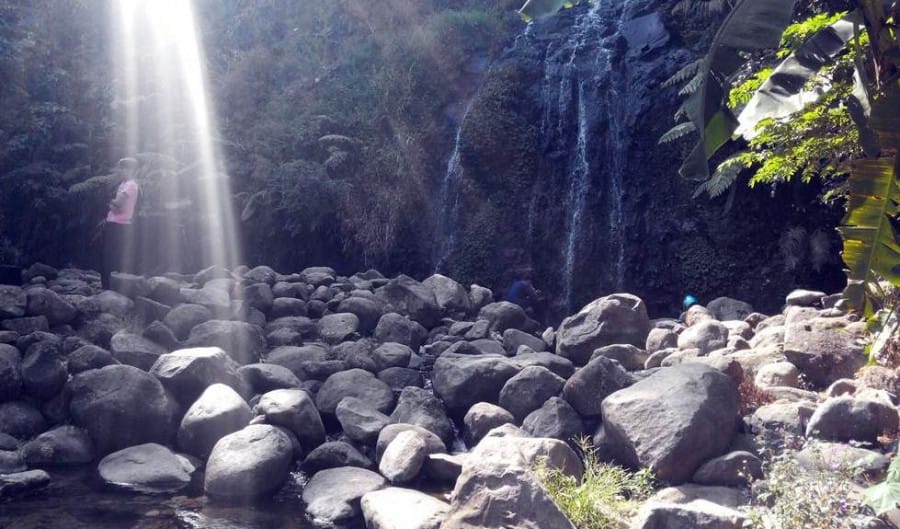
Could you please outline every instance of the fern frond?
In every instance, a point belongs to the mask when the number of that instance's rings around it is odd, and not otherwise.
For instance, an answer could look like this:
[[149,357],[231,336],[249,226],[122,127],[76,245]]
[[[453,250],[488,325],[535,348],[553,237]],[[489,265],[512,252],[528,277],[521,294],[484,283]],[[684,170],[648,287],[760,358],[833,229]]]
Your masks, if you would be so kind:
[[696,131],[696,127],[690,120],[676,125],[662,136],[660,137],[659,142],[661,144],[669,143],[677,140],[691,133]]
[[683,96],[687,96],[692,94],[696,92],[699,88],[704,80],[706,73],[705,71],[700,71],[683,87],[679,91],[679,95]]
[[698,186],[694,193],[693,197],[697,198],[704,193],[708,194],[710,198],[716,198],[720,196],[736,183],[738,177],[745,166],[739,155],[735,155],[722,162],[710,178]]
[[680,69],[668,79],[662,83],[662,87],[671,87],[680,84],[697,75],[697,73],[701,68],[704,61],[703,57],[690,63]]
[[110,187],[117,182],[121,175],[113,174],[95,176],[81,182],[74,184],[68,188],[68,192],[74,194],[81,195],[90,193]]

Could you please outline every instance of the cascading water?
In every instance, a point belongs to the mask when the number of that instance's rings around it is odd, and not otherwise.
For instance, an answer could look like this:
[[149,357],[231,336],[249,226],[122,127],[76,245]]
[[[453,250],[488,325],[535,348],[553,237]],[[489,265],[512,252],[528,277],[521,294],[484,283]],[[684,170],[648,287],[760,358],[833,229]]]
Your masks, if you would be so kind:
[[587,113],[584,102],[583,83],[579,83],[577,99],[578,127],[575,160],[570,172],[568,190],[565,204],[569,216],[566,231],[566,236],[563,275],[563,294],[567,309],[572,310],[572,285],[578,239],[581,232],[587,200],[587,195],[590,191],[590,166],[588,162],[588,134]]
[[458,223],[461,195],[461,187],[464,171],[461,161],[461,149],[463,125],[475,100],[474,96],[467,103],[458,123],[454,144],[454,148],[448,160],[445,172],[439,190],[437,203],[438,207],[437,229],[433,254],[434,272],[440,273],[445,271],[447,258],[454,249],[458,235]]

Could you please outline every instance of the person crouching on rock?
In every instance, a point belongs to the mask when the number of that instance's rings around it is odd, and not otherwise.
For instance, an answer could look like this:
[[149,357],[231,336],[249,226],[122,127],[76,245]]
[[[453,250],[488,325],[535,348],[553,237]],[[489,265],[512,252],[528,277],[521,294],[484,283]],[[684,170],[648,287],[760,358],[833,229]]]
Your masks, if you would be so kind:
[[133,158],[123,158],[117,163],[116,174],[120,177],[115,196],[109,203],[109,209],[103,231],[103,258],[101,274],[101,282],[104,289],[109,289],[112,271],[125,272],[132,272],[134,268],[136,245],[132,223],[140,190],[137,178],[138,161]]

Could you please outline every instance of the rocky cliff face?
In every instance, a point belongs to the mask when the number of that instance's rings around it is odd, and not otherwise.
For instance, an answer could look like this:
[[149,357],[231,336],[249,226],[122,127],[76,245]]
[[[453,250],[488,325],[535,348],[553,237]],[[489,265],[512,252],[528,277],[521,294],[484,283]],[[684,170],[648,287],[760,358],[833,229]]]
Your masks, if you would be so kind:
[[697,183],[682,181],[677,173],[684,146],[658,145],[658,139],[670,126],[679,101],[677,89],[660,87],[667,78],[695,56],[699,32],[672,14],[672,2],[653,0],[601,0],[527,26],[489,71],[460,128],[448,193],[442,193],[436,208],[446,217],[437,260],[438,268],[460,278],[502,287],[530,268],[539,287],[553,293],[551,313],[570,312],[601,293],[627,290],[641,294],[654,310],[672,309],[688,291],[703,298],[729,292],[762,305],[795,285],[814,284],[830,290],[840,287],[839,241],[832,233],[838,214],[814,205],[815,190],[752,191],[742,187],[732,198],[715,201],[691,196]]

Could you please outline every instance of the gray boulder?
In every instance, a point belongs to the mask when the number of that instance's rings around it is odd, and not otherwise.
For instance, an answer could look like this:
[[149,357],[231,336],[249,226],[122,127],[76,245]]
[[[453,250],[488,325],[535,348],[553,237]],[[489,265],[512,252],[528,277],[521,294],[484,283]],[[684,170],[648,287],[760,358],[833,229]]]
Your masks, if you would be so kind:
[[361,498],[361,508],[367,529],[439,529],[449,509],[449,504],[422,492],[402,488],[391,487],[366,494]]
[[575,367],[570,360],[550,352],[532,352],[530,351],[524,352],[521,348],[515,357],[510,358],[510,361],[520,369],[523,369],[529,366],[542,366],[564,379],[568,379],[575,371]]
[[344,434],[352,440],[363,444],[374,445],[381,430],[391,422],[391,418],[375,409],[368,403],[354,397],[346,397],[337,404],[335,415],[343,430]]
[[0,319],[19,318],[25,316],[27,301],[26,293],[21,287],[9,285],[0,285]]
[[412,481],[419,475],[428,453],[427,443],[423,437],[413,430],[408,430],[399,433],[387,446],[379,462],[379,470],[392,484],[403,484]]
[[428,331],[419,323],[397,313],[391,312],[383,315],[379,320],[374,333],[375,339],[381,342],[393,342],[400,343],[409,347],[414,351],[418,351],[425,341],[428,335]]
[[337,344],[348,340],[359,330],[359,319],[354,313],[339,313],[324,316],[318,321],[317,326],[319,336],[326,342],[332,344]]
[[814,437],[819,439],[843,442],[854,441],[876,443],[880,435],[894,436],[898,428],[898,410],[888,402],[876,399],[843,396],[828,399],[818,407],[809,420],[806,430],[807,437]]
[[704,461],[722,454],[729,445],[735,433],[738,410],[738,394],[734,382],[726,375],[715,369],[699,364],[685,364],[663,369],[629,387],[613,393],[604,400],[601,407],[606,451],[622,464],[633,468],[647,467],[661,480],[677,484],[688,480]]
[[791,306],[821,306],[822,299],[826,296],[825,292],[802,289],[797,289],[787,294],[785,301],[786,305]]
[[651,354],[661,350],[677,347],[678,334],[672,330],[660,328],[654,328],[649,331],[645,344],[645,348],[647,353]]
[[374,331],[382,315],[382,311],[374,300],[356,296],[352,296],[343,300],[337,305],[337,313],[351,313],[357,316],[359,323],[359,330],[361,333],[368,334]]
[[578,313],[563,320],[557,334],[557,353],[571,360],[577,365],[585,365],[595,349],[613,344],[630,344],[640,348],[645,345],[650,328],[650,323],[645,303],[636,296],[629,294],[614,294],[596,300],[582,308]]
[[409,316],[413,320],[429,328],[434,326],[438,323],[441,316],[441,310],[437,303],[433,290],[409,277],[404,275],[400,275],[375,291],[376,297],[384,303],[389,310]]
[[402,344],[389,342],[379,346],[372,351],[372,357],[377,371],[381,371],[388,368],[397,367],[404,368],[408,366],[411,358],[414,353],[408,346]]
[[46,400],[58,394],[65,384],[68,378],[66,367],[60,355],[59,345],[51,341],[43,341],[32,344],[29,348],[20,366],[22,383],[26,393],[39,399]]
[[434,364],[433,373],[434,391],[451,413],[464,413],[476,402],[497,402],[503,385],[518,372],[517,367],[507,358],[500,356],[474,356],[450,354],[446,353],[440,356]]
[[591,361],[600,355],[616,361],[620,363],[625,370],[632,371],[636,371],[643,370],[648,357],[646,352],[630,344],[615,344],[599,348],[591,354]]
[[472,307],[468,291],[460,284],[454,280],[445,276],[438,274],[434,274],[423,281],[423,285],[433,292],[438,307],[445,315],[465,315],[472,311]]
[[[119,363],[112,355],[109,351],[95,345],[86,345],[77,349],[67,356],[67,364],[68,372],[73,375],[92,369],[98,369],[110,365],[114,365]],[[1,380],[3,375],[0,375]]]
[[499,406],[485,402],[481,402],[475,404],[469,409],[464,417],[463,421],[465,428],[464,433],[466,442],[469,446],[473,446],[479,442],[487,433],[496,428],[505,424],[515,424],[515,418],[509,411]]
[[300,387],[301,381],[288,369],[280,365],[268,363],[258,363],[240,367],[237,373],[247,386],[251,388],[254,394],[261,394],[278,389],[288,389]]
[[522,428],[534,437],[559,439],[574,444],[584,432],[584,424],[577,412],[564,400],[558,397],[551,397],[539,408],[529,414],[522,423]]
[[562,391],[566,381],[545,368],[537,365],[525,368],[506,382],[500,392],[499,399],[499,405],[509,411],[515,419],[516,423],[520,423],[529,414],[543,405],[549,398],[558,396]]
[[160,356],[168,352],[164,347],[140,335],[131,333],[125,330],[114,333],[110,341],[110,349],[113,356],[116,360],[123,364],[136,367],[145,371],[149,370],[154,364]]
[[726,347],[728,340],[728,329],[721,322],[714,320],[705,320],[689,327],[682,332],[678,337],[678,349],[698,349],[703,356],[711,352]]
[[595,417],[601,415],[601,404],[608,396],[632,384],[632,378],[622,367],[619,363],[603,356],[594,359],[578,371],[567,380],[563,388],[563,397],[582,417]]
[[547,344],[540,338],[515,328],[511,328],[503,331],[503,346],[508,356],[512,356],[516,354],[520,347],[524,345],[528,347],[533,351],[538,352],[547,351]]
[[742,529],[746,521],[746,517],[739,511],[704,500],[696,500],[689,503],[684,504],[649,502],[642,507],[631,527],[637,529],[689,528],[694,529]]
[[235,321],[212,320],[196,326],[192,329],[185,345],[189,347],[220,347],[233,359],[241,365],[258,362],[262,353],[266,348],[266,340],[261,329],[257,326],[248,323]]
[[862,341],[864,328],[852,328],[844,318],[816,318],[811,320],[792,324],[786,327],[784,335],[784,354],[803,374],[809,383],[818,388],[824,388],[840,378],[851,378],[867,362]]
[[250,425],[219,440],[213,449],[207,462],[204,486],[205,493],[215,499],[230,500],[265,496],[276,492],[288,478],[294,451],[290,437],[277,427],[268,425]]
[[199,324],[204,323],[213,319],[213,314],[207,307],[196,304],[181,304],[171,309],[163,319],[163,323],[172,330],[176,337],[180,340],[184,340],[188,338],[192,329]]
[[748,303],[736,299],[725,297],[720,297],[712,300],[706,306],[713,314],[717,320],[721,321],[738,320],[742,320],[751,314],[755,312],[752,306]]
[[87,431],[71,425],[63,425],[50,430],[38,436],[24,445],[22,451],[24,459],[31,468],[76,465],[88,463],[94,459],[94,452],[93,443]]
[[370,403],[377,410],[386,414],[392,412],[394,405],[394,396],[389,386],[377,378],[370,372],[360,369],[351,369],[330,375],[320,389],[316,397],[316,405],[322,414],[334,415],[338,403],[346,397],[355,397]]
[[744,451],[735,451],[712,459],[703,464],[695,473],[692,482],[702,485],[734,487],[747,487],[755,481],[763,478],[762,461],[754,454]]
[[69,409],[74,424],[86,429],[93,439],[98,454],[103,455],[126,447],[149,442],[167,443],[175,436],[177,405],[156,377],[135,367],[124,365],[115,365],[80,373],[70,380],[67,389],[71,397]]
[[310,452],[303,462],[303,467],[307,472],[314,473],[325,469],[343,467],[349,466],[370,469],[374,468],[374,463],[351,444],[341,441],[333,441],[323,443]]
[[251,418],[250,408],[241,396],[228,386],[219,383],[210,385],[190,407],[182,418],[177,437],[178,447],[185,452],[202,459],[208,456],[216,442],[223,437],[241,429],[249,423]]
[[24,440],[29,439],[45,431],[47,427],[47,423],[41,412],[27,402],[21,401],[9,401],[11,402],[0,403],[0,434],[6,434],[20,440]]
[[517,329],[524,330],[530,325],[531,321],[521,306],[507,301],[501,301],[487,304],[479,310],[478,319],[488,321],[490,330],[502,333],[508,329]]
[[361,499],[364,495],[386,487],[387,481],[380,475],[371,471],[355,467],[340,467],[320,471],[313,476],[304,488],[302,498],[307,506],[307,511],[317,523],[336,525],[350,525],[362,522]]
[[98,465],[98,473],[105,483],[121,488],[138,492],[151,493],[174,492],[187,486],[195,469],[194,465],[186,458],[172,452],[166,447],[153,443],[148,443],[126,448],[112,453],[103,458]]
[[454,436],[454,430],[452,422],[448,417],[443,403],[429,391],[416,387],[408,387],[403,389],[399,397],[397,405],[390,417],[391,422],[411,424],[421,427],[435,434],[446,444],[450,444]]
[[171,392],[183,405],[187,406],[194,402],[206,388],[213,384],[224,384],[243,393],[243,386],[237,373],[238,365],[220,347],[199,347],[178,350],[159,356],[149,371],[156,376],[167,390]]
[[42,470],[30,470],[28,471],[0,475],[0,499],[28,493],[47,487],[51,483],[51,478],[49,474]]
[[283,367],[291,371],[300,381],[312,378],[316,374],[323,363],[336,360],[323,345],[315,344],[302,346],[280,346],[273,349],[266,355],[266,362]]
[[296,436],[304,450],[310,450],[325,442],[325,429],[320,415],[312,399],[307,392],[299,389],[277,389],[262,395],[254,409],[255,413],[263,415],[268,423],[286,428]]
[[380,461],[388,445],[401,433],[407,431],[415,431],[426,443],[427,451],[429,454],[446,453],[447,449],[443,441],[433,433],[425,429],[415,425],[403,423],[396,423],[387,426],[380,432],[376,445],[376,461]]
[[70,323],[77,317],[78,311],[73,305],[51,290],[44,288],[30,288],[26,290],[26,314],[29,316],[45,316],[50,326],[55,326]]
[[8,344],[0,344],[0,402],[17,399],[21,394],[22,390],[22,378],[20,369],[22,358],[17,348]]

